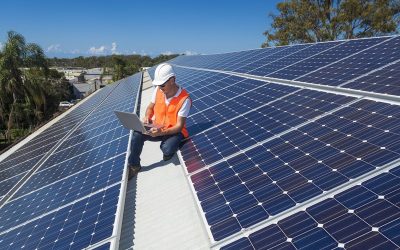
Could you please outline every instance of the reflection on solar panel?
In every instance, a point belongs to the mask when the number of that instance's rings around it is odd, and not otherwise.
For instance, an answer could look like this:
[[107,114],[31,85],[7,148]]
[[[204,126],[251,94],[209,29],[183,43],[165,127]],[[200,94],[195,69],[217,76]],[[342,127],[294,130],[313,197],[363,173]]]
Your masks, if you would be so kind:
[[[213,55],[181,56],[170,61],[176,66],[178,83],[188,89],[193,99],[193,107],[186,124],[192,137],[181,147],[180,156],[184,164],[204,222],[214,247],[220,247],[229,244],[228,249],[255,248],[322,248],[376,246],[383,244],[384,248],[399,248],[400,231],[398,226],[400,218],[398,176],[393,168],[400,162],[400,129],[399,82],[400,36],[385,37],[278,47]],[[351,199],[363,194],[365,189],[375,197],[356,207],[349,205],[339,197],[347,196]],[[389,215],[387,219],[381,216],[387,208]]]
[[[19,248],[32,249],[46,248],[57,249],[64,248],[79,249],[88,247],[93,248],[108,249],[115,244],[119,215],[125,184],[124,169],[129,137],[129,131],[122,127],[113,113],[114,109],[129,112],[134,111],[141,80],[141,75],[137,74],[98,91],[90,98],[59,121],[0,163],[3,182],[11,187],[25,174],[29,172],[30,177],[26,181],[0,208],[0,244],[3,249],[15,249]],[[8,179],[16,179],[12,184],[8,184]]]
[[4,195],[9,192],[14,185],[37,164],[39,160],[43,158],[49,150],[53,147],[81,120],[90,112],[92,111],[96,104],[103,99],[113,90],[114,86],[111,86],[104,89],[86,102],[78,107],[59,121],[30,141],[7,158],[0,162],[0,195]]

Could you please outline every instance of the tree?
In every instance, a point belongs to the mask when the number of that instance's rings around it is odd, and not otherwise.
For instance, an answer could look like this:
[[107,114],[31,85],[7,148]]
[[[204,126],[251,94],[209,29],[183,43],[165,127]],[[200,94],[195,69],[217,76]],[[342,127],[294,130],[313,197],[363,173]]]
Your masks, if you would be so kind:
[[114,70],[113,77],[113,81],[117,81],[126,77],[127,76],[126,71],[126,63],[125,61],[122,57],[118,56],[114,56],[113,58]]
[[285,45],[297,43],[316,42],[340,39],[348,39],[390,34],[398,31],[400,19],[400,0],[289,0],[277,4],[279,15],[269,14],[273,20],[271,29],[264,32],[266,40],[262,45],[263,48],[271,45]]
[[6,42],[3,47],[2,56],[0,62],[0,79],[1,89],[3,93],[1,96],[3,99],[8,94],[12,96],[12,103],[5,102],[5,106],[3,108],[6,114],[4,118],[7,122],[6,138],[10,138],[10,131],[13,126],[14,118],[18,103],[23,97],[23,84],[22,71],[19,69],[24,66],[24,62],[26,57],[26,48],[25,40],[23,36],[14,32],[10,31],[8,34],[8,38]]
[[[24,37],[16,32],[8,32],[7,40],[0,52],[0,130],[10,142],[13,128],[23,129],[37,125],[44,121],[44,119],[50,118],[57,109],[61,95],[67,95],[61,92],[66,90],[70,93],[65,83],[65,78],[61,75],[49,69],[47,60],[42,49],[36,44],[31,43],[27,44]],[[61,86],[62,90],[57,87]]]

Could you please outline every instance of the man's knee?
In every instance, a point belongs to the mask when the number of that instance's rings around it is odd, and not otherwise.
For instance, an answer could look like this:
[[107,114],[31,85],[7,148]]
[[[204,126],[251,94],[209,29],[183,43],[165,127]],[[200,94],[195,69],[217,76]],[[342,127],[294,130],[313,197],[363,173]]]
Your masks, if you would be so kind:
[[171,141],[167,143],[163,143],[161,146],[161,149],[164,155],[171,155],[175,153],[178,149],[180,141]]
[[164,155],[170,155],[174,154],[177,150],[177,147],[174,147],[170,145],[163,145],[162,144],[161,149]]
[[132,140],[143,140],[143,134],[136,131],[134,131],[132,135]]

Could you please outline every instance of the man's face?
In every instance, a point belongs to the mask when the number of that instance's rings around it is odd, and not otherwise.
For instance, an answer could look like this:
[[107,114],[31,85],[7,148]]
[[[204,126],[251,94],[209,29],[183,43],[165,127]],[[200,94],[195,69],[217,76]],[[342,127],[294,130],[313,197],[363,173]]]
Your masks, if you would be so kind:
[[164,94],[168,94],[170,92],[172,84],[171,84],[173,77],[169,78],[166,82],[161,85],[159,85],[159,87]]

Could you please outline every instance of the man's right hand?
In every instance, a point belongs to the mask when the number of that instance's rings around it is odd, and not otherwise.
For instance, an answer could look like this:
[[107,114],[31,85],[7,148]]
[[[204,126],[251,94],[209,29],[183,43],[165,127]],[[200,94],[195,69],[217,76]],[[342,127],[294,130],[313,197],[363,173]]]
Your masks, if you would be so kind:
[[142,120],[144,124],[151,124],[152,120],[147,117],[143,117]]

